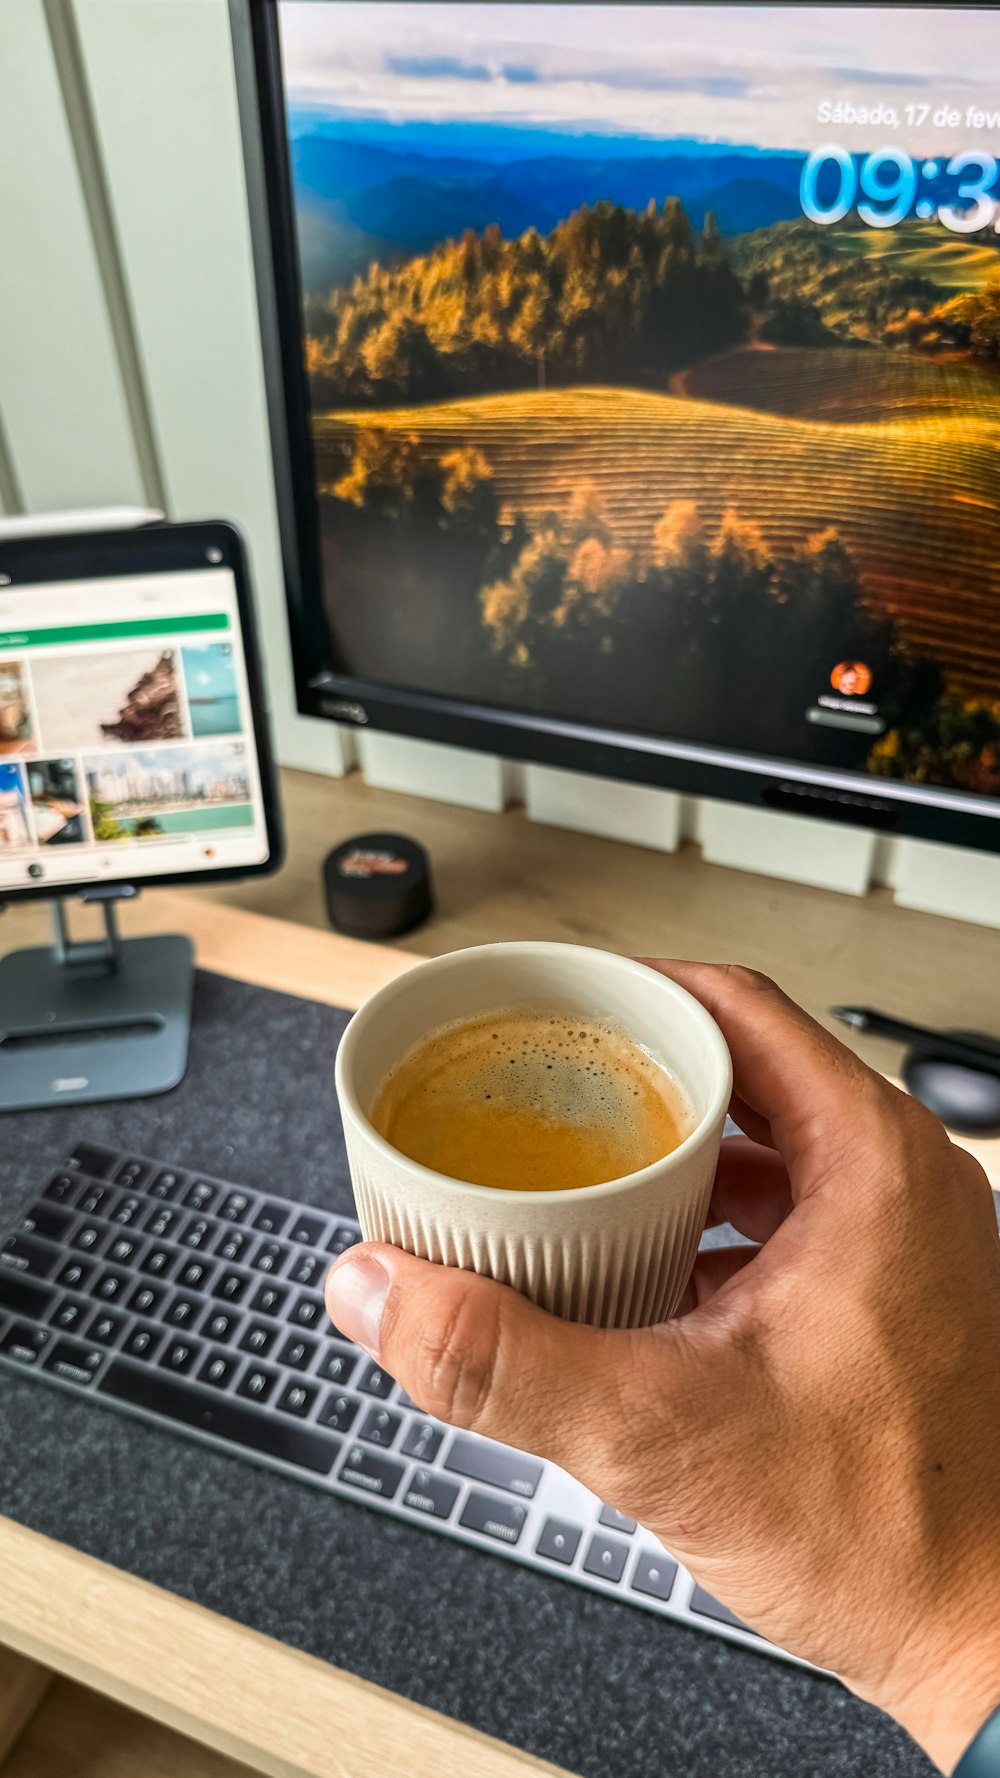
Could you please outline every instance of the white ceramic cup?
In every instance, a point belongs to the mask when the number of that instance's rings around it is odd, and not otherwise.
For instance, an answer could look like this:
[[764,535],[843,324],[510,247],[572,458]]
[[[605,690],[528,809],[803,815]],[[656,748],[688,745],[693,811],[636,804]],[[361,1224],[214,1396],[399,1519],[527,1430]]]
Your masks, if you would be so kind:
[[[359,1218],[366,1239],[390,1243],[423,1258],[493,1276],[563,1318],[603,1326],[638,1327],[664,1320],[675,1310],[689,1277],[705,1222],[732,1082],[731,1058],[719,1027],[700,1003],[679,985],[643,965],[607,952],[564,943],[497,943],[454,952],[414,967],[376,992],[350,1021],[336,1056],[336,1082]],[[373,1128],[368,1115],[381,1081],[405,1054],[437,1028],[492,1011],[518,1008],[542,1009],[613,1022],[664,1066],[680,1088],[693,1114],[693,1130],[674,1151],[637,1172],[592,1187],[536,1192],[477,1186],[436,1172],[399,1153]]]

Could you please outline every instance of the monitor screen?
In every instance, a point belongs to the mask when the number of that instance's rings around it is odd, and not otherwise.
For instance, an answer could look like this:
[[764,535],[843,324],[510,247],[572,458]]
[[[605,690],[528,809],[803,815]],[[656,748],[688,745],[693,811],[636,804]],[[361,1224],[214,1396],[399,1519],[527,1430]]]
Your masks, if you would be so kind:
[[1000,17],[994,11],[844,7],[277,2],[277,22],[311,449],[316,583],[304,578],[303,648],[337,683],[393,688],[537,723],[557,719],[705,758],[755,760],[824,782],[874,787],[881,795],[1000,815],[1000,113],[989,75],[1000,63]]
[[0,586],[0,895],[32,887],[57,893],[63,884],[118,882],[251,868],[267,862],[270,850],[235,576],[230,566]]

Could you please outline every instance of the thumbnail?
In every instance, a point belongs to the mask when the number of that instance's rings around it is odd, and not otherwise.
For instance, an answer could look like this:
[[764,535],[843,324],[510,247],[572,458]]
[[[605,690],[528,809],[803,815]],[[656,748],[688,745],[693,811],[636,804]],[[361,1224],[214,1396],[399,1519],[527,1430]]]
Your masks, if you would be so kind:
[[210,833],[254,824],[246,750],[242,742],[219,745],[132,751],[85,758],[84,768],[95,840],[101,843],[129,839],[152,839]]
[[0,761],[0,850],[11,850],[28,847],[31,843],[24,784],[19,767],[11,763]]
[[0,661],[0,757],[31,752],[33,745],[33,734],[27,688],[27,672],[24,663],[17,661]]
[[74,759],[31,760],[25,767],[38,841],[42,846],[80,843],[87,839],[85,805]]
[[130,649],[104,653],[64,655],[36,659],[33,664],[35,700],[41,744],[52,752],[105,745],[117,741],[133,744],[185,739],[175,649],[153,646],[142,650]]
[[232,645],[226,642],[183,647],[181,651],[192,736],[197,738],[234,734],[241,732],[240,714]]

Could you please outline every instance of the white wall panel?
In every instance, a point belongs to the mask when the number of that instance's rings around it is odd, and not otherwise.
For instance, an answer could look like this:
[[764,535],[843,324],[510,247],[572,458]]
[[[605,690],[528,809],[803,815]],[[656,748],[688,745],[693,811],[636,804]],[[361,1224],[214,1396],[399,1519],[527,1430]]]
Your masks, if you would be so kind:
[[91,93],[170,515],[175,518],[220,517],[235,520],[249,541],[257,586],[270,701],[278,754],[283,761],[333,773],[344,769],[340,735],[334,725],[296,716],[277,525],[243,160],[226,0],[73,0],[85,74]]
[[146,503],[98,262],[42,0],[4,0],[0,7],[0,240],[4,245],[0,276],[0,402],[9,457],[27,511],[113,503]]

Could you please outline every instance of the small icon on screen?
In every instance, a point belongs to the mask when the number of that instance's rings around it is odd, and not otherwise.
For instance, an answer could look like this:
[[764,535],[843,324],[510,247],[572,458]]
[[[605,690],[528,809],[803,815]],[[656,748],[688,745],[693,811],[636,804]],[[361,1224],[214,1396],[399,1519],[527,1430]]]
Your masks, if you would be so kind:
[[870,669],[864,662],[848,660],[838,663],[831,672],[830,681],[835,691],[846,697],[861,696],[867,693],[872,683],[872,674]]

